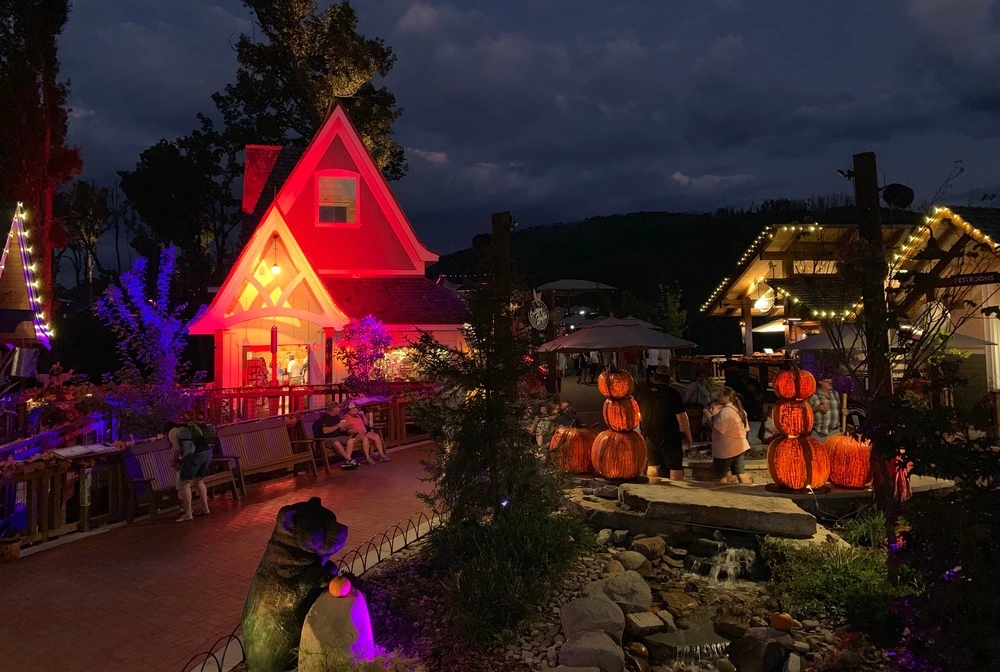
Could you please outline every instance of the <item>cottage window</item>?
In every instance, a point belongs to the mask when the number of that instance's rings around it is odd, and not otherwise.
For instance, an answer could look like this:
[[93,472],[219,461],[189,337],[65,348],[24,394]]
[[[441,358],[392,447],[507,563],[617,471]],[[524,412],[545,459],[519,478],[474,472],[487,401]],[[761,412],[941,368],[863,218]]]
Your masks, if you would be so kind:
[[318,177],[318,222],[328,224],[357,224],[357,179],[352,177]]

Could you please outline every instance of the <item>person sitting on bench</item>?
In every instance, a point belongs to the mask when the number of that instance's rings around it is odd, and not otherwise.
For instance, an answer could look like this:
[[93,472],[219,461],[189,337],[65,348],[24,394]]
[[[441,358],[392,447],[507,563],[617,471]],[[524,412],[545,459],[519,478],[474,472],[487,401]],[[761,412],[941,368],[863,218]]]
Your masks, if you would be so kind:
[[[352,457],[356,444],[356,438],[347,434],[348,425],[345,418],[341,413],[341,406],[335,402],[329,402],[326,408],[326,412],[315,421],[313,427],[313,435],[322,441],[322,446],[325,451],[331,447],[344,459],[341,469],[354,469],[359,465]],[[370,461],[368,444],[364,442],[363,449],[366,459]]]
[[390,458],[386,455],[381,436],[378,433],[367,428],[362,410],[353,401],[348,403],[347,414],[344,419],[347,424],[347,431],[350,436],[361,438],[367,464],[375,464],[370,455],[370,442],[374,444],[379,461],[387,462]]

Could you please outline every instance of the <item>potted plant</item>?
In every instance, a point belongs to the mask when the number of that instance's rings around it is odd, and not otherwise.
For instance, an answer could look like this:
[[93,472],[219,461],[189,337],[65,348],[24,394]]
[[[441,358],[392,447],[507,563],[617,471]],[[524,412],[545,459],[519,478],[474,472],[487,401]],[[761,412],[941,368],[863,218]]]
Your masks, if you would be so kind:
[[9,524],[4,524],[0,523],[0,562],[7,562],[15,560],[19,557],[21,549],[21,536],[18,530]]

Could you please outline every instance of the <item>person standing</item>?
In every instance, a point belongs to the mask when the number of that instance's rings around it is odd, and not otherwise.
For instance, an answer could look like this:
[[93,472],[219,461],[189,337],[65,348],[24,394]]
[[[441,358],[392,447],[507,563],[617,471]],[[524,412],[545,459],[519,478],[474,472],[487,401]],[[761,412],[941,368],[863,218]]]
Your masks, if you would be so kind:
[[661,467],[668,471],[670,480],[684,480],[683,457],[683,443],[693,444],[688,416],[679,392],[670,385],[670,373],[666,367],[660,367],[652,372],[650,381],[640,389],[638,402],[640,407],[641,423],[641,430],[646,440],[649,467],[647,473],[651,478],[659,477]]
[[824,374],[819,377],[816,393],[808,401],[813,410],[814,420],[813,436],[823,442],[832,434],[841,433],[840,397],[833,388],[832,375]]
[[212,456],[211,446],[207,444],[200,446],[196,444],[188,426],[174,421],[167,421],[164,426],[164,431],[175,453],[175,463],[178,467],[177,475],[178,479],[178,497],[182,511],[176,522],[185,522],[193,519],[192,504],[192,483],[196,487],[202,502],[203,510],[199,515],[206,515],[210,513],[208,502],[207,488],[203,480],[207,473]]
[[651,381],[654,374],[660,363],[659,350],[655,349],[648,349],[646,352],[646,368],[645,372],[647,381]]
[[739,483],[751,484],[751,478],[745,471],[745,455],[750,449],[747,437],[750,427],[738,394],[731,387],[725,387],[717,394],[716,401],[706,412],[710,416],[712,427],[712,447],[713,465],[717,476],[723,484],[730,482],[731,475],[736,477]]
[[690,404],[695,404],[703,408],[707,408],[711,403],[711,392],[709,391],[704,372],[698,372],[687,388],[684,395],[684,402]]
[[289,354],[289,360],[286,368],[290,386],[291,385],[298,385],[303,383],[303,364],[297,360],[294,354]]

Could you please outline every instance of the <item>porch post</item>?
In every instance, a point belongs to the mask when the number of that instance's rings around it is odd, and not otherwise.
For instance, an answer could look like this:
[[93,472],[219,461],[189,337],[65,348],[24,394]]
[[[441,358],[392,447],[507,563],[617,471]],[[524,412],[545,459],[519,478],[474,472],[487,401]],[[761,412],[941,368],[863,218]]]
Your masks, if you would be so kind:
[[[987,386],[990,391],[1000,389],[1000,345],[986,345],[985,350],[985,356],[987,372]],[[1000,321],[993,317],[987,317],[983,322],[986,329],[982,335],[985,340],[995,343],[1000,344]],[[996,285],[986,285],[981,288],[983,305],[988,306],[1000,305],[997,293],[1000,288]]]
[[224,352],[224,346],[225,330],[217,328],[214,332],[214,386],[218,388],[224,387],[224,367],[225,363]]
[[743,324],[743,330],[744,352],[745,356],[753,356],[754,350],[752,331],[753,327],[752,322],[752,306],[749,296],[743,298],[741,316]]
[[324,327],[325,347],[325,357],[324,361],[325,373],[325,383],[329,385],[333,384],[333,340],[334,332],[333,328]]

